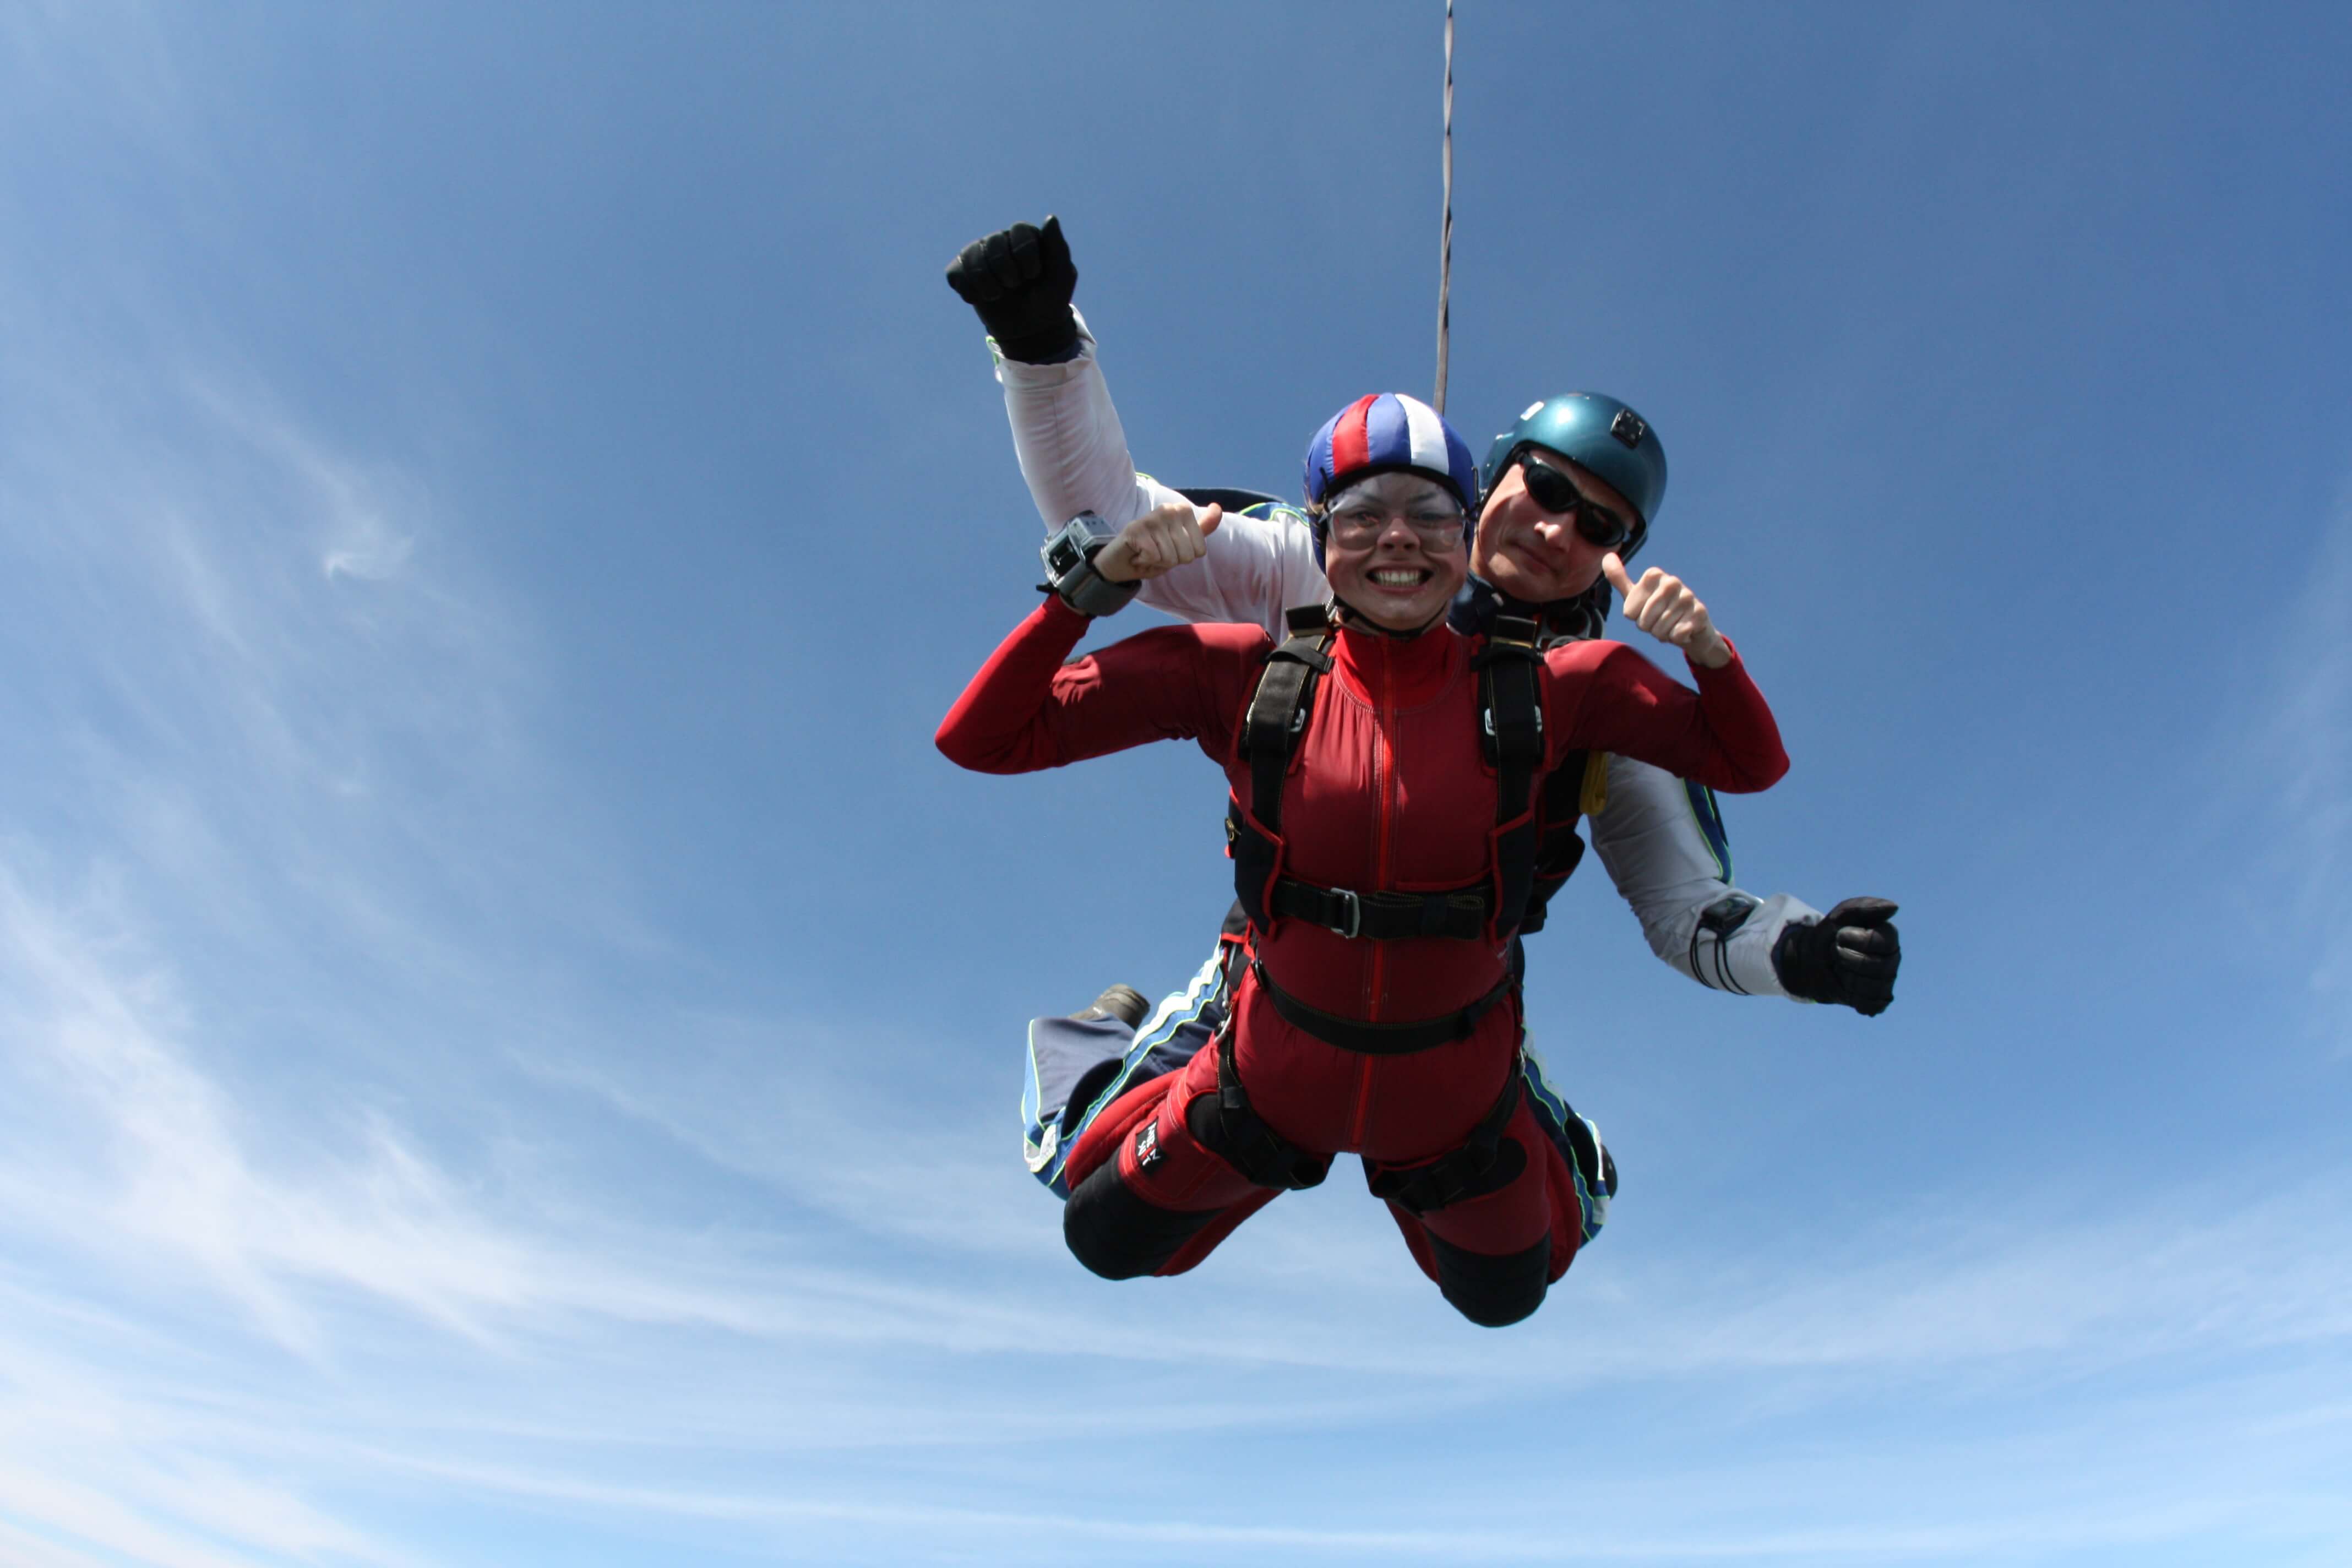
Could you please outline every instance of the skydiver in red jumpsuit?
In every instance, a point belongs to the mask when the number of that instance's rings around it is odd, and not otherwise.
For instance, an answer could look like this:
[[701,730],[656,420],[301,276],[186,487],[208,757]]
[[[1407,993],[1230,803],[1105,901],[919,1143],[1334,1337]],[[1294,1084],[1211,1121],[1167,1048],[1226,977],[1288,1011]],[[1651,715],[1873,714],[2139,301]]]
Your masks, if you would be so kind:
[[[1070,1159],[1065,1237],[1083,1265],[1110,1279],[1183,1272],[1284,1188],[1314,1184],[1337,1152],[1357,1152],[1421,1264],[1465,1318],[1494,1327],[1525,1319],[1573,1258],[1580,1232],[1573,1193],[1559,1193],[1517,1083],[1518,996],[1508,969],[1508,900],[1490,897],[1475,932],[1346,934],[1315,920],[1284,917],[1268,895],[1278,877],[1293,899],[1435,905],[1502,887],[1497,770],[1483,749],[1480,658],[1490,639],[1453,630],[1444,612],[1465,575],[1477,473],[1466,445],[1425,405],[1389,394],[1358,400],[1327,424],[1308,450],[1307,496],[1335,602],[1321,674],[1272,811],[1256,798],[1243,723],[1275,645],[1257,626],[1158,627],[1066,665],[1103,592],[1081,565],[999,646],[941,723],[937,744],[949,758],[977,772],[1032,772],[1164,739],[1191,738],[1228,773],[1234,823],[1273,843],[1274,871],[1241,893],[1260,910],[1225,1038],[1179,1073],[1143,1085],[1099,1116]],[[1657,568],[1633,584],[1612,555],[1608,566],[1631,621],[1685,652],[1698,691],[1677,685],[1624,644],[1599,640],[1553,647],[1534,665],[1542,771],[1588,749],[1627,754],[1729,793],[1769,788],[1788,768],[1772,715],[1701,602]]]

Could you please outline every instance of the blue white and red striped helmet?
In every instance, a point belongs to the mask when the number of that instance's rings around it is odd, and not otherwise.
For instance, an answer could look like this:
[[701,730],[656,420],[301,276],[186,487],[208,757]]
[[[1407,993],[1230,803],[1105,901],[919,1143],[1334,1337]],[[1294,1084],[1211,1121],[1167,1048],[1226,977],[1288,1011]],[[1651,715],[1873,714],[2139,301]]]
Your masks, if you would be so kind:
[[1310,505],[1318,505],[1347,482],[1382,471],[1417,472],[1447,486],[1473,519],[1479,491],[1479,469],[1467,445],[1432,406],[1403,394],[1380,394],[1360,397],[1327,422],[1310,443],[1305,460],[1305,495]]

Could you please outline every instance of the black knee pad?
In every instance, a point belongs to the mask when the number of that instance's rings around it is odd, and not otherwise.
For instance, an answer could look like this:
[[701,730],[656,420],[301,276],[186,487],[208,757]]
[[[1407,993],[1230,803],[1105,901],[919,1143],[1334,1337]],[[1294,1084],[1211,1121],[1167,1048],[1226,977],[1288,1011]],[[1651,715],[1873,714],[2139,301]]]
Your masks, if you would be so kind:
[[1507,1326],[1531,1315],[1541,1305],[1548,1289],[1551,1246],[1549,1235],[1520,1253],[1496,1256],[1468,1252],[1433,1234],[1430,1237],[1441,1290],[1445,1300],[1472,1322],[1487,1327]]
[[1116,1157],[1097,1167],[1072,1194],[1064,1209],[1066,1242],[1074,1257],[1091,1272],[1107,1279],[1124,1279],[1154,1274],[1221,1211],[1176,1211],[1159,1208],[1138,1196],[1120,1180]]

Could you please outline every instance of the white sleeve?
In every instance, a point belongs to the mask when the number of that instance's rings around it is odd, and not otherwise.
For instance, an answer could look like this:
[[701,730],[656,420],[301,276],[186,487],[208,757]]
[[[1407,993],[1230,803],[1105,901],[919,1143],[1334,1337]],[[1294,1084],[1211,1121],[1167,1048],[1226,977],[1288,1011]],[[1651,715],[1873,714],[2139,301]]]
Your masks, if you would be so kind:
[[[1786,924],[1819,918],[1819,910],[1784,893],[1759,900],[1732,885],[1728,850],[1721,845],[1719,819],[1712,835],[1706,829],[1715,809],[1706,791],[1652,765],[1612,753],[1607,762],[1607,805],[1591,822],[1591,843],[1612,879],[1638,917],[1653,952],[1673,967],[1706,986],[1751,994],[1788,996],[1771,963],[1771,949]],[[1728,898],[1749,906],[1727,936],[1705,925],[1706,909]]]
[[[1178,492],[1136,471],[1117,412],[1099,366],[1095,341],[1080,317],[1078,356],[1058,364],[1033,364],[995,357],[1020,466],[1048,532],[1081,511],[1092,510],[1118,527],[1158,506],[1184,500]],[[1145,584],[1140,601],[1186,621],[1255,623],[1279,639],[1286,608],[1322,602],[1328,592],[1305,527],[1281,520],[1228,516],[1209,538],[1206,559]]]
[[1122,427],[1097,364],[1095,341],[1079,317],[1079,355],[1062,363],[1036,364],[1005,359],[990,341],[1023,474],[1049,534],[1081,511],[1094,511],[1116,527],[1134,520],[1162,501],[1135,471]]
[[1228,515],[1208,538],[1206,557],[1145,583],[1139,595],[1142,603],[1188,622],[1257,623],[1279,642],[1285,636],[1284,610],[1323,602],[1328,591],[1313,560],[1311,542],[1304,526],[1286,519]]

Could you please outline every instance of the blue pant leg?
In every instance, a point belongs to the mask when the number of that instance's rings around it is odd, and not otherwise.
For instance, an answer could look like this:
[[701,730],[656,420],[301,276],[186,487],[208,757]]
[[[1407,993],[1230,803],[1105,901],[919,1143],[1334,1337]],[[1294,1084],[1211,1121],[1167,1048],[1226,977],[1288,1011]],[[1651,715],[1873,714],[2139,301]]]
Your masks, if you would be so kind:
[[1062,1199],[1070,1195],[1062,1173],[1069,1150],[1101,1110],[1143,1081],[1181,1068],[1212,1037],[1226,1012],[1225,944],[1222,940],[1185,988],[1165,997],[1133,1032],[1114,1019],[1037,1018],[1029,1025],[1027,1071],[1023,1100],[1024,1162],[1032,1174]]
[[1589,1244],[1603,1227],[1618,1184],[1614,1160],[1602,1143],[1596,1124],[1579,1114],[1549,1081],[1540,1059],[1534,1051],[1529,1035],[1523,1029],[1521,1039],[1521,1069],[1528,1104],[1539,1130],[1559,1147],[1573,1174],[1582,1209],[1582,1240]]

